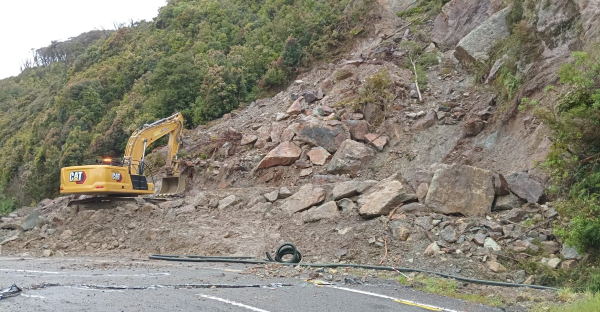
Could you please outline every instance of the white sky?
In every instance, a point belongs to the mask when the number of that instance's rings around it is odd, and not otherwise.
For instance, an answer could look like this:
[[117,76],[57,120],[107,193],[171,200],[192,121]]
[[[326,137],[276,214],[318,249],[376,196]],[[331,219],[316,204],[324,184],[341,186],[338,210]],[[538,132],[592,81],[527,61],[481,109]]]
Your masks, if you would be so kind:
[[0,0],[0,79],[18,75],[21,62],[31,55],[31,48],[38,48],[47,46],[54,40],[63,41],[87,31],[98,29],[114,29],[113,23],[129,22],[131,18],[135,21],[144,19],[150,21],[158,15],[158,9],[166,4],[166,0],[104,0],[100,1],[78,0]]

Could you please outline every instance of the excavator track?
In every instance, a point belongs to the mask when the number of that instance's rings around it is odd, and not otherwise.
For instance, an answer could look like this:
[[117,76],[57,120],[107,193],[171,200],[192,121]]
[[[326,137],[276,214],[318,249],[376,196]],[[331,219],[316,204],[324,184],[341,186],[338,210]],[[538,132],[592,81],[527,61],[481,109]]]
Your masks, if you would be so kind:
[[142,205],[145,203],[151,203],[157,205],[163,202],[165,202],[173,198],[177,198],[182,196],[163,195],[159,198],[155,197],[127,197],[105,196],[98,196],[80,199],[69,200],[68,207],[75,207],[77,212],[89,210],[112,209],[131,203]]

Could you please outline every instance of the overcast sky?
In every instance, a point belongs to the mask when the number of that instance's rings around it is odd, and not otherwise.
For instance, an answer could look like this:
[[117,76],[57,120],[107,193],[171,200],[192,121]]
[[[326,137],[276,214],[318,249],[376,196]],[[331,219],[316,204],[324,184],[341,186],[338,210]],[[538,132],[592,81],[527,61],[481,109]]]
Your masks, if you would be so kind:
[[144,19],[149,21],[158,15],[158,9],[166,4],[166,0],[104,0],[100,1],[78,0],[0,0],[0,79],[19,75],[21,62],[31,55],[31,48],[38,48],[47,46],[54,40],[62,41],[88,31],[96,29],[114,29],[113,22],[127,22],[131,19],[136,21]]

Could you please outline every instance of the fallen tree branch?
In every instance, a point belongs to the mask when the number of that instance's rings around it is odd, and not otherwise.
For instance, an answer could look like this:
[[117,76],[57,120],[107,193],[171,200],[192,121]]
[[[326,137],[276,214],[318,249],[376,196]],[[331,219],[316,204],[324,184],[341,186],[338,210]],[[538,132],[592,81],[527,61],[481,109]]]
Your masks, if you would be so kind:
[[381,266],[386,258],[387,258],[388,254],[388,246],[387,244],[388,238],[387,234],[385,237],[384,235],[384,240],[385,252],[384,256],[380,262],[379,263],[380,267]]
[[417,91],[419,99],[419,102],[422,102],[422,97],[418,83],[418,76],[416,68],[416,64],[409,52],[409,58],[411,63],[413,67],[415,78],[416,91]]

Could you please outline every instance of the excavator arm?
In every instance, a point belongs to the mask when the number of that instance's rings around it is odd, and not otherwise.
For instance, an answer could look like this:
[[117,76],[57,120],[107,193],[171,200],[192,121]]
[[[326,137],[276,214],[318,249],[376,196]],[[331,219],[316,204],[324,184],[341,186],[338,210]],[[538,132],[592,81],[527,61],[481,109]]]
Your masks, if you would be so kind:
[[184,123],[182,113],[177,113],[169,117],[159,120],[151,124],[147,124],[141,127],[132,134],[127,144],[123,160],[123,165],[129,168],[130,174],[144,175],[144,170],[145,149],[157,140],[169,134],[168,150],[166,160],[167,175],[170,176],[178,175],[178,166],[179,162],[177,158]]

